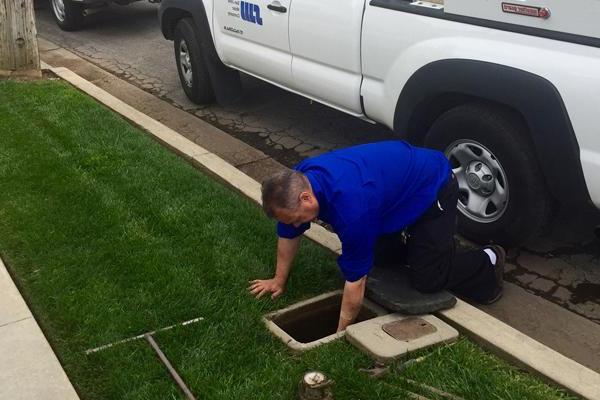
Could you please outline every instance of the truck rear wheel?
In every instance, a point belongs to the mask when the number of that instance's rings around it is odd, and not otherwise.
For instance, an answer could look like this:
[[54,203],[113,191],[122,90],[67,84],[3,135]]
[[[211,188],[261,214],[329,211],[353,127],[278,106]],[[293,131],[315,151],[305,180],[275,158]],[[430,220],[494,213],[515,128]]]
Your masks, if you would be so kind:
[[191,101],[197,104],[206,104],[215,101],[215,95],[200,43],[199,32],[191,18],[184,18],[178,22],[174,34],[174,46],[176,62],[179,76],[184,92]]
[[510,111],[489,105],[476,103],[471,103],[458,106],[442,114],[432,125],[424,141],[427,146],[443,151],[450,161],[459,184],[459,230],[464,236],[477,242],[493,242],[509,245],[521,244],[533,235],[539,232],[545,223],[550,210],[551,202],[533,150],[526,139],[527,131],[522,121]]
[[58,26],[63,30],[68,31],[72,31],[80,29],[83,25],[84,21],[84,13],[85,9],[82,4],[76,3],[70,0],[51,0],[52,14]]

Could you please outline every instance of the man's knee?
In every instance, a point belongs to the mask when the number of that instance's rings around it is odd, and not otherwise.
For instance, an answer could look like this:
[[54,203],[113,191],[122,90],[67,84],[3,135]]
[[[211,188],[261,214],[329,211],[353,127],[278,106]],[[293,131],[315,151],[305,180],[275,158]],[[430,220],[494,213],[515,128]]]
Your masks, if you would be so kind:
[[434,293],[442,290],[446,287],[448,271],[443,268],[437,268],[417,269],[411,266],[410,269],[410,276],[411,284],[414,288],[423,293]]

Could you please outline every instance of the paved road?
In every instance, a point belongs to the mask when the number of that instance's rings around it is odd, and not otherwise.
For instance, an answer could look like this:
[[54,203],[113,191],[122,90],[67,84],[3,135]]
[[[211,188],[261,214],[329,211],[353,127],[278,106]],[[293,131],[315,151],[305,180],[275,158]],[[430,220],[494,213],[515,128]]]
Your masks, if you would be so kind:
[[243,76],[244,96],[241,102],[231,106],[198,106],[188,100],[181,89],[173,55],[173,42],[165,40],[159,30],[156,5],[141,1],[124,7],[116,5],[90,16],[85,29],[76,33],[59,31],[51,17],[48,1],[36,0],[38,30],[43,37],[70,49],[119,76],[195,114],[214,125],[245,141],[250,141],[257,147],[270,153],[278,153],[278,158],[286,160],[286,164],[293,163],[308,155],[350,145],[355,143],[393,138],[392,132],[383,126],[370,124],[316,103],[311,103],[302,97],[295,95],[251,77]]
[[[180,88],[173,55],[172,42],[164,40],[159,30],[156,12],[157,6],[142,2],[123,7],[115,6],[90,16],[85,29],[79,32],[62,32],[54,24],[46,1],[36,0],[38,33],[43,37],[72,51],[105,69],[203,119],[261,150],[286,165],[291,165],[304,157],[332,149],[365,142],[393,138],[392,133],[387,128],[367,123],[249,77],[243,76],[245,95],[240,103],[226,107],[214,106],[200,107],[189,102]],[[548,234],[519,249],[512,250],[509,255],[510,264],[507,279],[532,292],[600,324],[600,243],[592,232],[593,227],[600,224],[599,213],[577,210],[561,210]]]

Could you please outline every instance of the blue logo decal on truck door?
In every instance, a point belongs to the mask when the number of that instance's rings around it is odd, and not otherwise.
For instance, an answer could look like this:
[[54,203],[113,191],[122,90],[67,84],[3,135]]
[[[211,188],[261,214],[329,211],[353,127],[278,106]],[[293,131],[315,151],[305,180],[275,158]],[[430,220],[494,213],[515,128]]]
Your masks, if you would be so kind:
[[241,18],[246,21],[260,25],[263,25],[263,21],[260,15],[260,8],[258,5],[246,2],[247,1],[241,1],[240,4]]

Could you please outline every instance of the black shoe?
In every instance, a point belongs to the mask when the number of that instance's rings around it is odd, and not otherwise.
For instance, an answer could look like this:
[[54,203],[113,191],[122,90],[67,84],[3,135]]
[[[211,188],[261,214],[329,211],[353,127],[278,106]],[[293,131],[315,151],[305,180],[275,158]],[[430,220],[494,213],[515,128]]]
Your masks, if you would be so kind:
[[506,256],[506,252],[502,246],[494,244],[490,245],[484,247],[484,249],[489,249],[493,251],[496,255],[497,259],[494,268],[495,276],[497,285],[501,288],[503,288],[503,284],[504,280],[503,279],[505,266]]
[[501,286],[499,286],[496,291],[494,295],[489,299],[485,301],[482,301],[481,304],[485,305],[489,305],[494,303],[501,299],[503,295],[503,287]]

